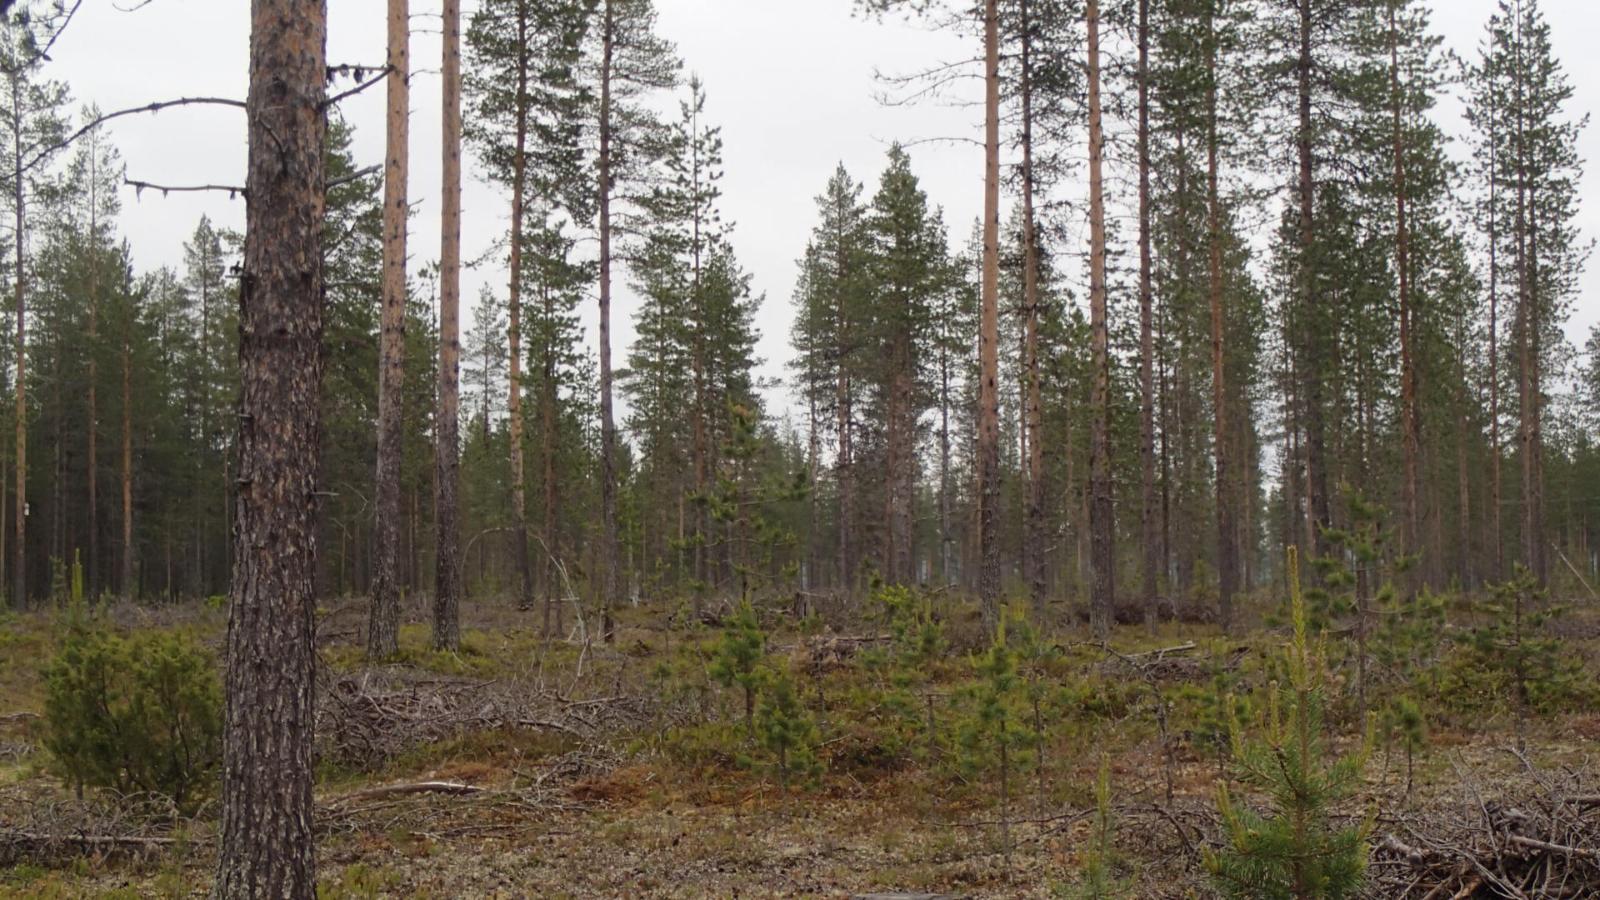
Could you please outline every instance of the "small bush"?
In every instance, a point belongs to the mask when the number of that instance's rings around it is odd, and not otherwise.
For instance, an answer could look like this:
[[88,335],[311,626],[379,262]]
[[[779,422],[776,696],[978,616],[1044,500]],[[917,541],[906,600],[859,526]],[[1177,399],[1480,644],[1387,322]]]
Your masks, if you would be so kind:
[[110,788],[124,793],[145,792],[168,796],[181,811],[189,811],[208,791],[221,758],[222,693],[211,657],[188,636],[174,633],[137,634],[126,639],[96,624],[79,621],[70,625],[59,651],[46,667],[45,744],[66,776],[77,784]]

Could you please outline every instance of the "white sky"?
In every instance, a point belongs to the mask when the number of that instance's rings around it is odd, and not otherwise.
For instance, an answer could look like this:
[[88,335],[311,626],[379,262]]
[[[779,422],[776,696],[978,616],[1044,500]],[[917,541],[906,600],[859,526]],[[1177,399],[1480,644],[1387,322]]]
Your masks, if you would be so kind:
[[[766,302],[758,318],[764,376],[784,376],[796,265],[815,219],[813,200],[839,160],[872,190],[889,141],[944,136],[977,137],[981,110],[948,106],[887,108],[877,103],[874,70],[907,71],[972,54],[962,39],[893,20],[880,23],[852,16],[853,0],[657,0],[660,31],[707,85],[707,115],[724,129],[723,210],[736,227],[732,244]],[[57,48],[48,73],[70,84],[75,102],[96,102],[105,111],[174,97],[199,95],[245,97],[249,6],[242,0],[157,0],[131,13],[132,0],[88,0]],[[160,183],[242,183],[245,153],[242,110],[199,105],[120,119],[107,127],[133,178]],[[409,240],[413,270],[437,258],[439,174],[439,0],[413,0],[413,65],[410,198],[417,207]],[[243,228],[243,203],[219,194],[134,195],[126,188],[122,223],[139,269],[181,264],[182,245],[203,212],[224,225]],[[981,206],[981,149],[967,142],[943,142],[913,147],[913,165],[934,203],[944,206],[953,244],[960,246]],[[1594,54],[1600,11],[1593,0],[1545,0],[1555,48],[1576,90],[1569,112],[1581,115],[1600,106],[1600,54]],[[328,62],[381,64],[384,58],[385,0],[331,0]],[[477,178],[470,156],[464,165],[463,258],[479,256],[507,226],[507,200]],[[1496,0],[1434,0],[1434,26],[1456,52],[1471,58]],[[356,158],[363,165],[382,162],[383,94],[381,84],[342,105],[356,129]],[[1600,236],[1600,126],[1586,129],[1578,152],[1589,162],[1580,225],[1586,240]],[[1579,346],[1600,316],[1600,259],[1594,259],[1583,280],[1567,333]],[[625,290],[614,316],[619,364],[632,340],[634,301]],[[474,303],[484,282],[503,290],[503,266],[463,272],[463,300]],[[1457,105],[1446,104],[1441,114],[1447,132],[1460,132]],[[464,0],[464,22],[478,4]]]

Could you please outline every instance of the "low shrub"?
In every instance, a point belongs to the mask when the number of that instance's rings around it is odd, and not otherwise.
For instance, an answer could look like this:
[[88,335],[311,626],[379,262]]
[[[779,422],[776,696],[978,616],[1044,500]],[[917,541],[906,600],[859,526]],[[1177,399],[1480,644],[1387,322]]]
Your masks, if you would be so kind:
[[221,685],[211,656],[190,637],[181,633],[143,633],[124,638],[96,623],[81,621],[70,624],[58,651],[45,668],[45,744],[65,776],[76,784],[108,788],[124,793],[151,793],[169,797],[180,811],[189,812],[211,789],[221,759],[223,718]]

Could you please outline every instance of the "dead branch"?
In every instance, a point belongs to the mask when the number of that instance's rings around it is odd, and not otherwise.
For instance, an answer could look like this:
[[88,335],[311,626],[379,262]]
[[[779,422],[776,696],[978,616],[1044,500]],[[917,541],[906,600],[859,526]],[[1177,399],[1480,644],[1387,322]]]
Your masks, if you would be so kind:
[[319,110],[325,110],[352,96],[361,92],[385,79],[392,70],[393,66],[385,65],[371,78],[326,99],[319,106]]
[[480,793],[485,789],[480,787],[456,782],[434,781],[416,782],[385,785],[356,791],[339,796],[328,801],[330,805],[345,804],[353,801],[422,794],[468,795]]
[[62,140],[41,149],[23,166],[24,173],[31,170],[57,151],[65,148],[106,122],[125,116],[144,113],[155,113],[168,108],[193,105],[219,105],[245,109],[245,101],[220,97],[182,97],[171,100],[154,102],[140,106],[121,109],[98,116]]
[[124,177],[124,183],[134,188],[137,196],[142,196],[143,191],[148,189],[161,192],[163,196],[175,192],[227,192],[231,199],[238,196],[247,196],[246,187],[235,185],[201,184],[197,185],[165,185]]

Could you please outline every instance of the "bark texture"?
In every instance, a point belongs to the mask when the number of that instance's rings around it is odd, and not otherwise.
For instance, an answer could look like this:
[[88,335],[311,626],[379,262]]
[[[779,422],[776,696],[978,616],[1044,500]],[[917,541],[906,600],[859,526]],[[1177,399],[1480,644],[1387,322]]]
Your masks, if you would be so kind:
[[253,0],[248,105],[247,219],[240,301],[241,386],[234,558],[227,643],[226,714],[220,840],[216,893],[220,898],[314,898],[312,759],[317,480],[323,331],[324,101],[326,10],[323,0]]

